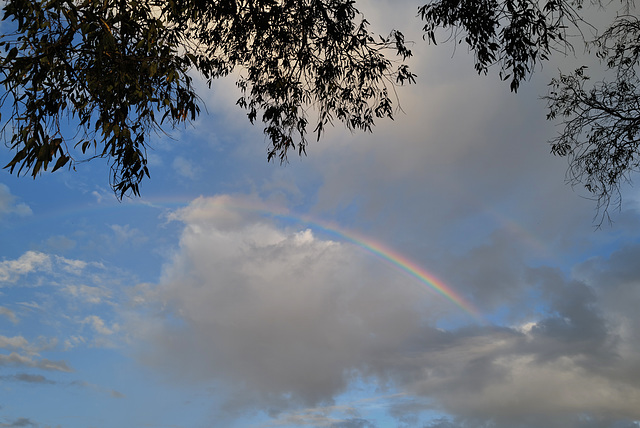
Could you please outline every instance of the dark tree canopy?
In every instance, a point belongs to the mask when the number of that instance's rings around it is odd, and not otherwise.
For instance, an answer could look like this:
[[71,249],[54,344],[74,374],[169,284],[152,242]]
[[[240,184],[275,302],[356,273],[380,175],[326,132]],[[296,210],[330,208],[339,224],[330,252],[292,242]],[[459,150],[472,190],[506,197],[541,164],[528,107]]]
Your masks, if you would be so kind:
[[[367,30],[367,24],[350,0],[9,0],[4,3],[3,31],[0,41],[0,83],[6,88],[0,103],[13,109],[3,127],[5,141],[16,153],[6,168],[11,172],[35,175],[53,165],[52,171],[87,158],[104,157],[111,161],[111,185],[119,198],[130,193],[139,195],[139,182],[149,174],[145,152],[151,132],[197,118],[200,111],[200,100],[192,84],[193,73],[199,73],[211,85],[213,80],[239,70],[240,106],[247,109],[250,122],[261,119],[270,143],[267,157],[284,160],[291,148],[304,153],[309,122],[318,139],[326,125],[337,119],[351,129],[370,130],[376,118],[393,117],[393,85],[415,81],[407,66],[385,57],[382,52],[391,48],[404,60],[411,55],[400,32],[393,31],[387,38],[376,37]],[[317,116],[307,116],[311,106]]]
[[581,67],[569,74],[561,74],[551,82],[548,97],[549,119],[563,118],[563,130],[552,141],[552,153],[569,158],[568,181],[573,184],[582,184],[596,199],[603,218],[608,218],[608,208],[612,202],[619,208],[621,203],[620,184],[630,181],[630,174],[640,171],[640,80],[637,73],[640,62],[640,22],[636,16],[621,16],[594,41],[589,45],[603,61],[610,74],[609,78],[591,84],[586,67]]
[[[575,48],[584,49],[604,63],[606,70],[604,79],[592,84],[584,66],[568,74],[562,73],[550,83],[550,90],[545,97],[548,102],[548,119],[559,119],[563,122],[558,136],[551,141],[552,153],[569,158],[567,181],[573,185],[582,184],[597,202],[601,221],[607,218],[611,202],[620,207],[620,185],[629,180],[630,174],[640,169],[640,82],[637,72],[640,61],[640,22],[634,14],[633,4],[625,0],[618,4],[616,18],[602,29],[584,20],[584,8],[607,9],[615,8],[616,4],[594,1],[584,4],[582,0],[438,0],[419,8],[419,13],[424,21],[425,38],[435,43],[437,30],[450,30],[448,38],[458,43],[464,41],[474,56],[476,71],[486,73],[493,64],[500,68],[499,77],[510,82],[510,90],[516,91],[522,81],[527,79],[540,61],[547,60],[553,52],[563,54],[574,52],[574,43],[581,43]],[[591,39],[585,38],[587,32],[597,34]]]
[[500,76],[503,80],[510,80],[510,89],[515,92],[522,81],[530,75],[539,61],[546,60],[554,50],[565,50],[572,47],[567,41],[566,34],[568,26],[575,26],[581,20],[573,8],[580,7],[580,0],[549,0],[545,2],[534,0],[437,0],[419,8],[419,14],[425,22],[424,26],[425,38],[435,44],[437,29],[450,29],[449,38],[458,43],[465,42],[475,58],[475,69],[480,73],[486,74],[489,67],[497,64],[501,67]]
[[[350,129],[370,130],[376,118],[393,117],[394,85],[416,81],[404,61],[411,55],[400,32],[392,31],[388,37],[374,36],[351,0],[5,0],[0,47],[0,82],[5,88],[0,104],[11,109],[4,123],[4,140],[16,152],[7,169],[35,176],[53,164],[52,171],[92,157],[107,157],[111,163],[111,184],[119,198],[129,193],[139,194],[139,182],[149,174],[145,152],[151,133],[195,119],[202,105],[191,81],[198,73],[211,85],[215,79],[237,72],[241,96],[236,104],[246,109],[250,122],[262,120],[269,143],[267,158],[285,160],[290,149],[304,154],[309,131],[319,138],[325,126],[338,119]],[[552,153],[569,158],[568,182],[584,185],[598,202],[604,216],[612,200],[619,202],[620,186],[640,165],[640,96],[637,69],[640,62],[640,24],[628,0],[622,0],[617,16],[591,41],[582,36],[584,28],[597,29],[583,19],[584,7],[611,8],[616,5],[578,0],[435,0],[418,8],[425,39],[435,44],[445,29],[445,39],[464,43],[474,55],[476,71],[486,74],[493,65],[514,92],[551,54],[574,52],[574,43],[583,43],[607,67],[608,77],[591,85],[584,66],[552,80],[548,94],[549,118],[562,120],[562,130],[552,142]]]

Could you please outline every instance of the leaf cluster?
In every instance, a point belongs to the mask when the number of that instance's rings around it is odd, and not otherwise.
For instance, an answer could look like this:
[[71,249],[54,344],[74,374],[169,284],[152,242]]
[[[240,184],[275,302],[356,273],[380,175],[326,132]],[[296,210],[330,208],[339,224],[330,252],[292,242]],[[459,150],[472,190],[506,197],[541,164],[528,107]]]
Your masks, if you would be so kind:
[[437,0],[419,8],[419,15],[425,23],[424,28],[424,38],[435,44],[437,29],[450,29],[449,38],[460,44],[463,40],[474,55],[476,72],[486,74],[489,67],[497,64],[501,67],[500,76],[502,80],[510,80],[510,90],[516,92],[521,82],[533,72],[537,63],[547,59],[553,51],[572,49],[571,44],[567,42],[566,26],[578,24],[582,19],[576,11],[582,7],[581,0],[549,0],[542,2],[535,0]]
[[146,153],[150,133],[194,120],[200,112],[200,99],[192,84],[192,73],[199,73],[211,85],[214,80],[238,70],[238,85],[242,95],[237,104],[246,109],[251,123],[260,117],[270,143],[267,156],[285,161],[290,148],[304,153],[310,112],[314,111],[313,129],[319,139],[325,126],[337,118],[351,130],[370,130],[377,118],[393,118],[393,87],[416,79],[407,66],[382,54],[391,48],[404,60],[411,56],[401,33],[393,31],[388,37],[374,37],[351,0],[6,0],[2,26],[12,28],[0,36],[0,82],[5,88],[0,104],[12,109],[2,128],[5,140],[16,154],[6,167],[12,172],[36,175],[53,164],[53,170],[97,157],[110,160],[112,188],[120,198],[128,194],[139,195],[140,180],[149,175]]
[[[510,80],[510,89],[515,92],[522,81],[534,72],[536,64],[547,59],[553,52],[574,52],[569,36],[576,35],[586,45],[586,54],[591,54],[605,66],[604,80],[592,83],[585,65],[571,73],[562,73],[551,81],[547,95],[548,111],[547,120],[561,119],[560,133],[550,141],[552,154],[568,157],[567,181],[573,185],[582,184],[597,202],[597,213],[601,214],[599,225],[609,217],[609,204],[620,207],[621,201],[620,184],[630,181],[631,174],[640,171],[640,79],[637,72],[640,62],[640,22],[634,11],[633,1],[622,0],[615,19],[598,34],[598,29],[583,19],[583,0],[437,0],[419,8],[419,13],[424,22],[424,38],[436,44],[436,31],[443,29],[451,30],[450,37],[460,43],[464,40],[475,59],[475,67],[478,72],[486,74],[490,66],[497,65],[501,68],[499,75],[504,80]],[[614,6],[593,0],[587,6],[598,6],[602,10]],[[583,31],[586,26],[597,35],[592,40],[586,40]]]
[[553,154],[569,157],[568,181],[572,184],[582,184],[596,199],[602,220],[609,218],[608,207],[612,202],[619,207],[621,202],[620,184],[630,181],[630,173],[640,171],[640,79],[637,73],[640,62],[640,22],[636,16],[619,16],[591,45],[608,70],[610,78],[591,84],[587,69],[583,66],[568,74],[562,73],[550,83],[550,90],[546,97],[549,109],[548,119],[563,118],[563,129],[551,142]]
[[[188,73],[190,61],[179,54],[179,38],[167,29],[167,25],[151,3],[141,1],[51,0],[47,1],[7,1],[4,7],[4,20],[10,20],[16,29],[0,38],[0,47],[5,52],[0,60],[1,83],[6,90],[2,97],[2,105],[10,104],[12,109],[9,120],[3,125],[3,132],[16,154],[6,167],[12,172],[27,172],[35,177],[55,160],[53,171],[75,161],[70,146],[83,154],[90,153],[92,157],[105,157],[111,160],[111,185],[120,197],[128,193],[139,194],[139,182],[148,174],[145,137],[165,119],[174,124],[196,116],[200,109]],[[61,122],[66,117],[75,129],[70,136]]]

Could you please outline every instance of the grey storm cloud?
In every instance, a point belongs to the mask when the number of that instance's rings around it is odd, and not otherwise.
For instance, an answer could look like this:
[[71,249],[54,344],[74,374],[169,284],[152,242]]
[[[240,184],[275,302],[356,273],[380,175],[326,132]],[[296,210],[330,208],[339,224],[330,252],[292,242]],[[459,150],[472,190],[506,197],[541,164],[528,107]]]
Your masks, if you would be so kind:
[[[143,296],[150,305],[157,305],[167,322],[149,321],[129,328],[152,347],[139,349],[141,360],[183,381],[217,381],[230,392],[226,410],[232,412],[257,406],[276,413],[290,408],[328,403],[357,379],[389,386],[419,398],[415,410],[437,410],[455,416],[440,423],[456,426],[535,427],[531,421],[544,419],[546,427],[605,426],[596,421],[623,422],[640,419],[640,358],[628,350],[638,348],[637,336],[626,331],[613,315],[615,308],[591,282],[598,282],[615,264],[615,260],[585,263],[573,278],[553,268],[531,267],[513,261],[504,283],[514,282],[514,299],[533,293],[541,297],[539,308],[524,315],[511,326],[471,325],[447,329],[435,325],[440,312],[432,296],[419,298],[415,288],[399,285],[407,278],[367,257],[350,245],[321,238],[310,231],[276,226],[272,222],[229,209],[230,199],[200,199],[174,217],[185,223],[179,250],[167,266],[161,283]],[[481,249],[467,253],[469,267],[477,256],[486,263],[493,253]],[[399,421],[411,422],[411,407],[395,409]],[[619,268],[619,277],[632,284],[633,274]],[[501,275],[498,271],[478,280],[489,282]],[[637,319],[629,306],[627,316]],[[357,418],[348,423],[367,423]]]

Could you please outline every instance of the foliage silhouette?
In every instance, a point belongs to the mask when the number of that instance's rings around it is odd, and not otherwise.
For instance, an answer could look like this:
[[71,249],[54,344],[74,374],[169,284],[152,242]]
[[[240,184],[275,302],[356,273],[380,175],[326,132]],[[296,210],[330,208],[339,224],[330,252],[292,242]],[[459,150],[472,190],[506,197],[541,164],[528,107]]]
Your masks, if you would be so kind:
[[[285,161],[291,149],[304,154],[310,129],[319,139],[327,125],[338,119],[349,129],[371,131],[376,118],[393,118],[394,85],[415,82],[415,76],[404,62],[413,53],[406,47],[403,33],[393,30],[388,37],[374,36],[352,0],[7,0],[4,4],[3,28],[11,28],[0,36],[0,82],[5,88],[0,104],[12,108],[2,128],[6,143],[16,154],[6,167],[12,172],[36,175],[53,164],[52,171],[95,157],[109,158],[111,169],[110,182],[118,197],[130,194],[139,195],[139,184],[149,173],[146,154],[150,133],[196,119],[202,105],[193,85],[193,73],[200,73],[210,86],[215,79],[235,73],[241,96],[237,102],[252,123],[261,119],[269,144],[266,158]],[[621,11],[595,40],[587,41],[587,47],[606,65],[610,78],[590,85],[585,66],[552,80],[548,94],[549,119],[562,119],[563,129],[552,142],[552,152],[569,159],[568,182],[584,185],[597,201],[603,220],[612,201],[620,205],[620,185],[639,169],[640,92],[636,70],[640,60],[640,23],[633,13],[633,5],[622,0]],[[514,92],[551,54],[573,52],[570,37],[594,29],[584,18],[584,0],[436,0],[418,8],[418,14],[424,22],[424,38],[435,44],[439,30],[450,30],[448,39],[465,44],[474,55],[476,72],[486,74],[493,64],[500,68],[499,75]],[[383,54],[390,50],[400,57],[392,60]],[[65,118],[70,126],[60,125]]]
[[[111,162],[110,182],[118,197],[140,194],[139,184],[148,173],[146,153],[150,132],[195,119],[200,112],[200,99],[193,86],[191,72],[200,73],[210,85],[214,80],[239,70],[238,86],[242,95],[236,104],[246,109],[252,124],[260,116],[270,143],[266,157],[286,160],[289,150],[305,151],[311,108],[317,113],[311,125],[319,139],[325,126],[337,118],[350,129],[370,131],[376,118],[393,117],[393,85],[416,81],[406,64],[386,58],[383,51],[393,49],[403,60],[411,56],[401,32],[394,31],[387,37],[376,37],[368,31],[368,22],[360,16],[352,1],[344,0],[30,0],[7,0],[4,5],[4,26],[13,28],[1,36],[0,82],[6,89],[0,102],[13,108],[3,127],[6,143],[17,153],[6,167],[12,172],[36,175],[53,164],[53,171],[87,158],[104,157]],[[70,126],[61,126],[64,118]]]
[[[605,79],[591,85],[584,65],[568,75],[563,73],[551,81],[548,94],[544,97],[548,103],[548,120],[562,120],[560,134],[551,141],[552,153],[569,158],[567,181],[573,185],[582,184],[597,202],[600,224],[609,217],[610,204],[620,207],[621,200],[620,185],[629,180],[630,174],[640,169],[639,139],[640,121],[640,82],[636,71],[640,62],[640,23],[634,14],[633,4],[623,0],[615,17],[592,41],[585,38],[586,30],[597,33],[597,28],[584,20],[586,6],[606,9],[603,4],[596,2],[585,5],[581,0],[439,0],[420,7],[419,13],[424,22],[424,38],[435,44],[437,30],[449,29],[448,38],[458,43],[464,41],[474,55],[476,71],[486,74],[490,66],[498,65],[500,78],[510,82],[510,89],[515,92],[521,83],[534,72],[537,64],[557,52],[564,54],[574,52],[574,47],[570,40],[574,35],[585,44],[588,52],[605,64]],[[615,7],[607,3],[606,8]]]

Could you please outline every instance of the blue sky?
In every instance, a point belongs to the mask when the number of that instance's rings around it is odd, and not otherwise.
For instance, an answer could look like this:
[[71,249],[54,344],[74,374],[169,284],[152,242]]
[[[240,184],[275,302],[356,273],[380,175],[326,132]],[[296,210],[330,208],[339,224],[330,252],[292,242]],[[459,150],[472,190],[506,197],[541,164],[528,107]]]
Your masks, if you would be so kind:
[[[595,204],[580,190],[564,185],[566,160],[552,157],[547,142],[557,130],[545,120],[544,92],[554,71],[576,61],[560,59],[541,70],[514,95],[495,75],[480,77],[473,72],[472,58],[460,49],[452,59],[452,45],[432,47],[422,41],[413,5],[373,1],[361,6],[375,31],[401,27],[415,43],[412,65],[419,84],[398,90],[402,108],[394,121],[379,121],[372,134],[350,133],[338,125],[308,147],[308,157],[292,156],[286,166],[266,162],[266,138],[234,104],[239,95],[230,79],[201,92],[208,111],[190,125],[153,138],[149,154],[151,177],[141,187],[142,197],[118,201],[108,187],[108,163],[100,159],[33,179],[0,173],[0,427],[302,427],[365,428],[378,427],[473,428],[638,427],[640,394],[640,235],[637,190],[624,186],[622,211],[613,211],[614,224],[594,230]],[[423,283],[351,241],[316,225],[331,224],[402,254],[471,302],[484,319],[477,320]],[[5,148],[0,157],[5,165],[12,155]]]

